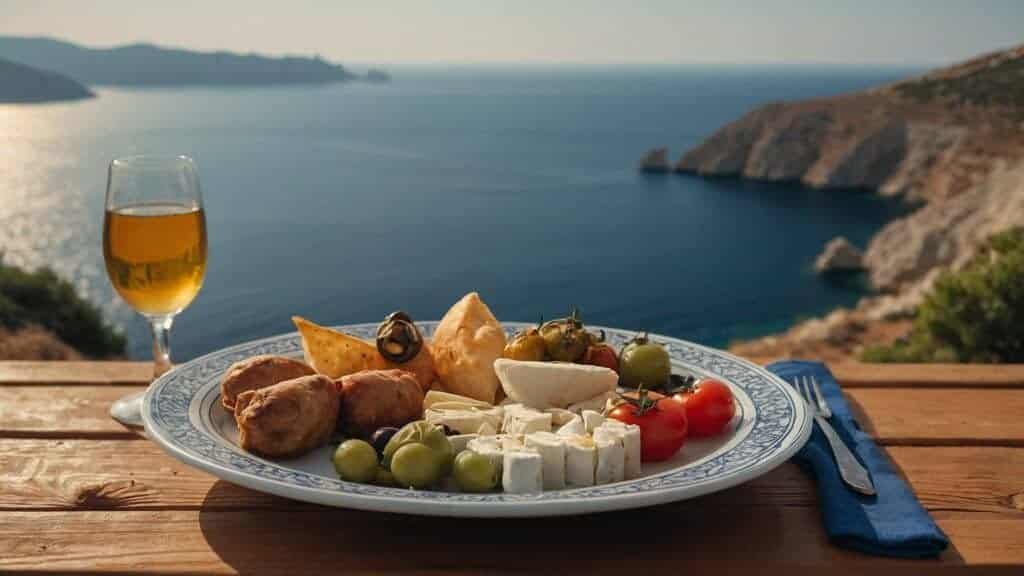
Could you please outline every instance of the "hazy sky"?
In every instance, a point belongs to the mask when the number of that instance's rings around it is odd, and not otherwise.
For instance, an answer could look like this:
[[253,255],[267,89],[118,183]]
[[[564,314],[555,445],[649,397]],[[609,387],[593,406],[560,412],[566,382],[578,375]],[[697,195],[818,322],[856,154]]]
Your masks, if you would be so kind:
[[747,62],[939,63],[957,60],[1000,47],[1024,42],[1024,0],[544,0],[406,0],[307,1],[299,0],[175,0],[158,2],[143,0],[0,0],[0,34],[53,36],[92,45],[109,45],[141,41],[199,49],[314,54],[342,62],[571,62],[600,63]]

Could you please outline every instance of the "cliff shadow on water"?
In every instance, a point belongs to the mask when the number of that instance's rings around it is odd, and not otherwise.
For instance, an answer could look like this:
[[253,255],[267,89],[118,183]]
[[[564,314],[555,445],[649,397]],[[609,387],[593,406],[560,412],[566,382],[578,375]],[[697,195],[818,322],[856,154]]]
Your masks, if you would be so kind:
[[[917,208],[915,204],[898,197],[885,197],[866,189],[813,189],[796,182],[769,182],[725,177],[707,178],[677,173],[668,178],[678,179],[683,188],[700,190],[703,201],[714,204],[713,210],[727,212],[732,222],[720,248],[723,265],[737,266],[741,259],[755,264],[739,264],[734,277],[737,282],[753,281],[761,284],[757,292],[764,298],[754,297],[741,304],[761,307],[758,314],[707,337],[716,345],[724,345],[731,341],[755,338],[783,330],[805,318],[826,313],[838,306],[852,307],[863,297],[873,293],[867,275],[860,271],[840,272],[818,275],[814,269],[814,262],[825,244],[837,236],[843,236],[862,250],[874,235],[888,223],[905,216]],[[766,311],[762,305],[772,300],[790,304],[778,307],[776,312]]]

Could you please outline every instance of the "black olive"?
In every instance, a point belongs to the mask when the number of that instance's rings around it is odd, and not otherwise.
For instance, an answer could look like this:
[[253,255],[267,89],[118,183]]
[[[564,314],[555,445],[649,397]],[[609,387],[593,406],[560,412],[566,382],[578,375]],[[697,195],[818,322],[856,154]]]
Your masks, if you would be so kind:
[[379,353],[386,359],[396,363],[404,363],[414,358],[421,351],[423,344],[422,334],[409,315],[401,311],[396,311],[385,318],[378,328],[376,342]]
[[378,454],[379,458],[383,456],[384,449],[394,434],[398,432],[398,428],[390,427],[383,427],[376,430],[371,437],[371,443]]
[[446,424],[442,424],[443,430],[446,436],[451,436],[458,435],[458,432],[454,430],[447,425]]

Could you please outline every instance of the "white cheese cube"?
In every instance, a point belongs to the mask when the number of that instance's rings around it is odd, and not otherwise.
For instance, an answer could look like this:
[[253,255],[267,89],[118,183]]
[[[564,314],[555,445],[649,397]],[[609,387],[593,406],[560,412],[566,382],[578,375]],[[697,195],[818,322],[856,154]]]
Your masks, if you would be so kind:
[[533,493],[542,491],[543,459],[535,450],[524,449],[505,452],[503,459],[502,484],[505,493]]
[[544,413],[526,408],[511,409],[506,408],[502,428],[502,432],[506,434],[526,434],[539,431],[550,432],[552,420],[552,415],[549,413]]
[[595,471],[595,483],[600,485],[624,480],[624,461],[625,455],[624,444],[616,437],[602,434],[595,435],[593,439],[597,449],[597,465]]
[[563,436],[586,435],[586,429],[581,416],[575,416],[574,419],[567,423],[557,430],[558,435]]
[[598,412],[590,410],[585,410],[582,412],[582,416],[585,426],[586,432],[591,433],[605,421],[605,417]]
[[580,487],[593,486],[595,481],[595,471],[597,460],[596,445],[591,438],[581,435],[567,436],[565,440],[566,456],[566,471],[565,476],[567,487]]
[[503,451],[511,451],[524,448],[523,435],[513,435],[505,434],[499,436],[500,446]]
[[605,409],[609,399],[615,399],[619,397],[614,390],[599,394],[586,400],[569,405],[567,410],[578,414],[585,410],[601,412]]
[[638,478],[641,474],[641,432],[638,426],[623,423],[615,420],[609,419],[594,431],[594,437],[613,438],[622,444],[624,451],[624,475],[626,479]]
[[565,485],[565,477],[566,457],[564,439],[555,434],[548,432],[536,432],[525,436],[525,446],[534,449],[541,455],[543,462],[543,470],[542,477],[544,490],[564,489]]
[[552,427],[560,427],[566,424],[576,418],[576,414],[567,410],[558,408],[551,408],[543,411],[546,413],[550,413],[552,416]]
[[468,441],[466,449],[486,457],[490,460],[495,467],[496,471],[501,472],[503,463],[503,451],[500,438],[496,436],[478,436]]

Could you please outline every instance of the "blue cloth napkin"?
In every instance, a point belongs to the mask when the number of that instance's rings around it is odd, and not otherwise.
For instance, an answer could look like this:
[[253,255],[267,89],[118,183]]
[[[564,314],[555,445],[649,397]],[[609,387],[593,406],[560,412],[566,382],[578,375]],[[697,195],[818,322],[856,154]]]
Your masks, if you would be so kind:
[[948,546],[948,539],[920,503],[887,456],[857,424],[836,380],[824,364],[817,362],[784,361],[771,364],[766,368],[790,384],[796,376],[815,376],[834,415],[828,420],[842,439],[869,471],[877,492],[876,496],[862,496],[847,488],[839,474],[827,440],[816,424],[810,439],[793,460],[816,479],[826,530],[831,540],[838,545],[876,555],[913,558],[936,556]]

